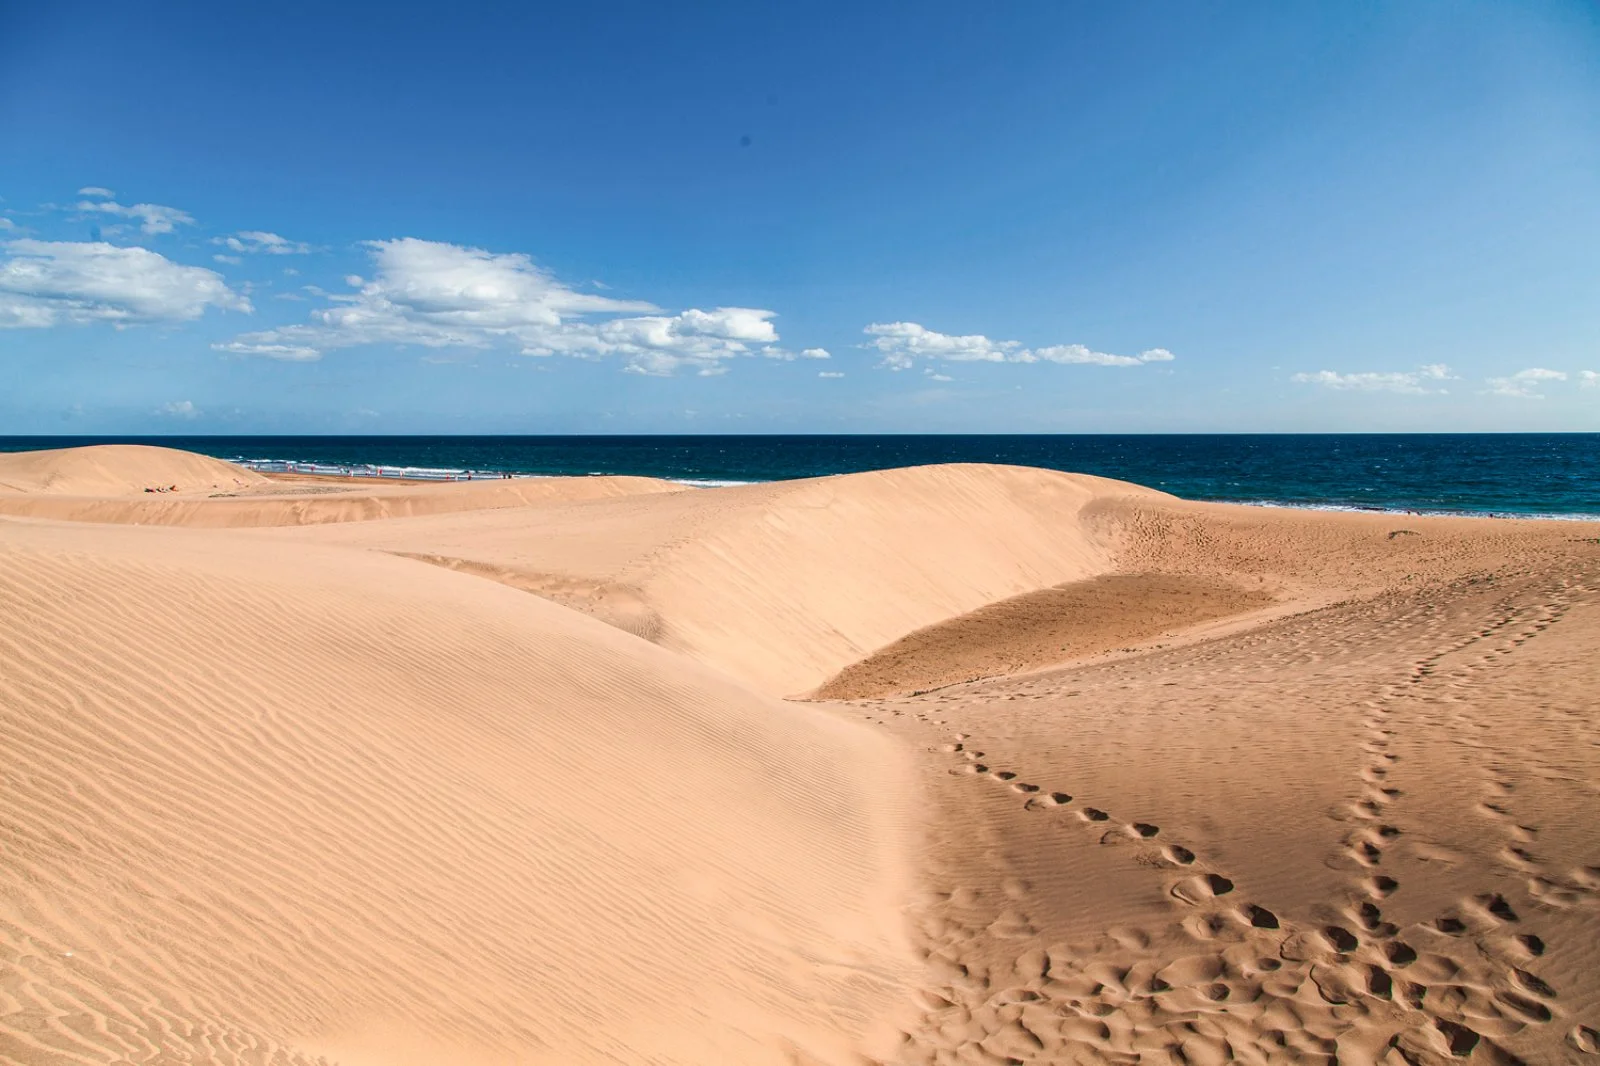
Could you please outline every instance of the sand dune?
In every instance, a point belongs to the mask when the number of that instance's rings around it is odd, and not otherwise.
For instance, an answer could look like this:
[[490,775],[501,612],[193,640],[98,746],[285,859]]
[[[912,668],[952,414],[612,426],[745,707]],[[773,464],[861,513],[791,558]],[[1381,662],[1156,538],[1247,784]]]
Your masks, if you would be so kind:
[[[178,482],[178,491],[127,496],[112,490],[92,492],[84,480],[58,477],[56,465],[47,466],[34,482],[77,487],[64,489],[9,491],[0,483],[0,514],[67,521],[228,529],[362,522],[387,518],[526,507],[530,505],[648,493],[683,492],[684,488],[658,479],[627,477],[562,477],[439,483],[387,481],[376,485],[346,478],[329,485],[307,485],[307,478],[268,479],[225,463],[226,469],[256,479],[234,486]],[[163,483],[155,474],[171,475],[174,471],[160,464],[131,465],[128,484]]]
[[0,492],[92,497],[143,494],[148,488],[187,493],[238,490],[266,484],[266,477],[222,460],[167,448],[139,445],[105,445],[79,448],[0,454]]
[[919,692],[1002,675],[1018,674],[1104,653],[1118,651],[1168,633],[1184,633],[1215,619],[1231,617],[1273,604],[1274,596],[1258,588],[1214,579],[1150,573],[1144,574],[1109,574],[1023,594],[917,630],[845,668],[816,691],[817,699],[860,699]]
[[893,1011],[908,968],[895,907],[903,882],[904,757],[885,739],[816,711],[775,706],[687,661],[536,597],[392,556],[233,540],[234,534],[0,522],[0,837],[6,841],[0,911],[0,1060],[19,1063],[116,1062],[340,1063],[840,1062]]
[[1163,494],[1107,479],[1020,468],[952,465],[681,493],[669,499],[626,499],[538,509],[537,518],[517,512],[366,524],[298,533],[325,542],[402,552],[503,580],[593,613],[724,671],[769,694],[792,695],[811,691],[842,669],[910,632],[1001,599],[1105,572],[1112,568],[1111,538],[1085,526],[1080,516],[1091,503],[1127,497],[1161,499]]
[[[1600,527],[1588,524],[1313,513],[1189,503],[1116,481],[1012,468],[955,465],[698,492],[638,479],[580,479],[189,500],[71,499],[99,521],[298,526],[204,531],[0,519],[0,769],[8,878],[0,885],[0,1056],[24,1062],[666,1062],[1080,1063],[1559,1064],[1600,1056],[1600,718]],[[927,694],[816,704],[772,700],[822,687],[823,697],[937,688]]]
[[1594,644],[1600,621],[1600,550],[1576,543],[1556,566],[1512,562],[1495,572],[1339,604],[1220,639],[1110,662],[861,706],[861,715],[928,751],[924,782],[935,808],[926,893],[916,911],[926,951],[945,979],[924,995],[925,1019],[900,1061],[945,1062],[990,1055],[1033,1063],[1169,1062],[1570,1063],[1592,1054],[1600,1007],[1600,834],[1591,815],[1600,803],[1600,730],[1594,712]]

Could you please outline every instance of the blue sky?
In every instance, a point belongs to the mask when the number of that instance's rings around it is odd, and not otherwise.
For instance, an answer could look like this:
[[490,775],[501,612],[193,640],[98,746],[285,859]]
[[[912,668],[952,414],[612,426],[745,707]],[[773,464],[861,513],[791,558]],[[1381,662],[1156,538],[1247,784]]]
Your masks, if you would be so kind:
[[0,3],[0,433],[523,432],[996,432],[1398,430],[1600,430],[1600,17],[1592,3],[1192,4],[555,5],[127,5]]

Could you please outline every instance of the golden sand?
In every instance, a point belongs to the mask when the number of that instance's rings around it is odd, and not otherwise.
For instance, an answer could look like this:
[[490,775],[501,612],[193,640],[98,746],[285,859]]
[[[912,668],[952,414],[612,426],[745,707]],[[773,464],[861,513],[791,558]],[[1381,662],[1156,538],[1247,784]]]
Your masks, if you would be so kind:
[[465,484],[313,484],[264,478],[200,456],[146,447],[0,455],[0,1062],[28,1063],[718,1063],[1559,1063],[1600,1060],[1600,532],[1594,524],[1310,513],[1192,503],[1106,479],[1004,467],[930,467],[765,485],[693,490],[642,478],[523,479]]

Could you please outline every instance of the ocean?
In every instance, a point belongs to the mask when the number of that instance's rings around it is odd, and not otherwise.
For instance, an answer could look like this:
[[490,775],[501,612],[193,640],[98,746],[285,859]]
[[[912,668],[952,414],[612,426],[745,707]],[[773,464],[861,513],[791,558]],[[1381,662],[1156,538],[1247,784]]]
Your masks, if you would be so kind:
[[946,462],[1006,463],[1088,473],[1135,482],[1191,499],[1316,508],[1600,518],[1600,434],[1312,434],[1304,435],[1070,435],[600,436],[409,436],[0,437],[0,452],[127,442],[164,445],[233,460],[292,462],[342,468],[384,467],[385,472],[438,477],[464,473],[539,475],[629,474],[671,479],[693,485],[736,484]]

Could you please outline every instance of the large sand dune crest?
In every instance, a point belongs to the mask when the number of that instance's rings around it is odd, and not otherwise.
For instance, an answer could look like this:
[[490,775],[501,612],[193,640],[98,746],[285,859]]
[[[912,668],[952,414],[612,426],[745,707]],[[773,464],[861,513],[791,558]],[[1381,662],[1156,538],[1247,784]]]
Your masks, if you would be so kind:
[[109,445],[0,455],[0,514],[66,521],[201,528],[243,528],[312,525],[509,508],[637,494],[682,492],[684,487],[649,477],[564,477],[497,479],[448,483],[358,479],[270,478],[235,464],[202,455],[143,445]]
[[96,497],[143,494],[147,488],[188,492],[237,490],[265,484],[268,479],[242,467],[206,456],[162,447],[142,445],[102,445],[76,448],[0,454],[0,492]]
[[1113,540],[1081,521],[1086,506],[1113,498],[1166,499],[1162,493],[1107,479],[1012,467],[952,464],[682,493],[670,498],[620,499],[489,515],[454,515],[295,532],[294,536],[424,556],[493,576],[583,609],[619,592],[650,615],[658,642],[716,667],[768,694],[789,696],[809,692],[846,666],[914,630],[1016,595],[1106,572],[1114,566]]
[[903,757],[885,740],[821,713],[775,706],[648,644],[523,593],[404,560],[296,545],[237,545],[232,534],[0,523],[0,771],[6,878],[0,898],[0,1059],[33,1064],[112,1061],[310,1062],[321,1053],[346,1062],[834,1062],[893,1010],[909,966],[898,945]]

